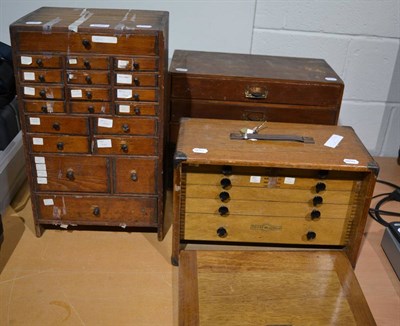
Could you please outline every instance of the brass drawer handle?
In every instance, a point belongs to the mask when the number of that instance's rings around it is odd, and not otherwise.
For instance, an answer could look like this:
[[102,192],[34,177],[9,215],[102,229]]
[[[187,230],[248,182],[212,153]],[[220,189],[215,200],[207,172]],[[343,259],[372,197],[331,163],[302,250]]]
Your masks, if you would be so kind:
[[253,87],[248,87],[245,91],[245,97],[251,99],[266,99],[268,94],[268,92],[266,88],[255,86],[251,86]]
[[132,181],[136,181],[138,180],[138,176],[136,170],[132,170],[131,172],[131,176],[130,177]]
[[99,216],[100,214],[100,208],[98,207],[94,207],[92,212],[94,216]]
[[71,181],[75,180],[74,171],[72,169],[68,169],[66,175],[67,179]]
[[64,143],[62,142],[58,142],[57,145],[57,149],[61,151],[62,150],[64,149]]

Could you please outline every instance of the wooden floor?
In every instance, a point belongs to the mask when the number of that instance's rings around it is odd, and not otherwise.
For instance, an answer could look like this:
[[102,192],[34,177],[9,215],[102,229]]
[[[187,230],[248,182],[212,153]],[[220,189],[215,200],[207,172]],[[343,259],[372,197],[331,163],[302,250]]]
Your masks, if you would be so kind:
[[[3,217],[5,237],[0,253],[0,325],[125,325],[146,326],[150,325],[163,326],[178,325],[178,268],[170,265],[171,245],[171,229],[163,242],[158,242],[156,233],[52,230],[46,230],[41,238],[36,238],[34,230],[27,186],[24,186]],[[355,272],[377,325],[400,326],[400,283],[380,245],[385,228],[369,218],[360,255]],[[400,185],[400,169],[395,159],[377,158],[381,168],[380,178]],[[385,209],[400,211],[400,202],[385,206]],[[391,191],[387,186],[377,185],[375,193]],[[167,204],[167,215],[171,216],[171,203]]]

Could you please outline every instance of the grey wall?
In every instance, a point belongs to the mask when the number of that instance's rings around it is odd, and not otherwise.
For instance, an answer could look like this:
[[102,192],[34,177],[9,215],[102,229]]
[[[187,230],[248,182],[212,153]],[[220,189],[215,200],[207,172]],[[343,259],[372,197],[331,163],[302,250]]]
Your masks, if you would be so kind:
[[0,40],[9,44],[8,25],[23,15],[41,6],[56,6],[114,8],[127,8],[165,10],[170,12],[170,57],[175,49],[183,49],[323,58],[332,66],[345,82],[345,90],[339,124],[352,126],[373,155],[396,156],[400,145],[400,0],[338,0],[334,1],[312,0],[229,0],[135,1],[73,0],[68,2],[35,0],[0,0]]

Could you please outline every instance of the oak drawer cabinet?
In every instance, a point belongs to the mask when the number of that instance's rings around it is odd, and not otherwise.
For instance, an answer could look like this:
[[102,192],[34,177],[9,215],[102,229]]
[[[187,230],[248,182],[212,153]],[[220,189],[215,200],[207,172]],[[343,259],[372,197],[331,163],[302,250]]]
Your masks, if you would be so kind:
[[174,213],[172,263],[179,266],[179,325],[376,325],[353,271],[356,263],[373,191],[379,168],[350,127],[269,122],[265,124],[249,121],[183,118],[181,124],[174,160],[174,186],[173,205]]
[[16,21],[10,27],[26,156],[37,236],[41,235],[44,225],[84,225],[152,228],[157,231],[160,241],[164,236],[163,213],[164,192],[163,187],[163,166],[166,112],[166,90],[168,47],[168,13],[159,11],[59,8],[43,7]]
[[331,67],[322,59],[316,59],[225,53],[218,53],[197,51],[175,50],[169,70],[171,87],[170,108],[170,144],[176,144],[179,126],[179,121],[182,117],[249,120],[301,123],[326,124],[331,125],[337,123],[339,115],[344,87],[343,82]]

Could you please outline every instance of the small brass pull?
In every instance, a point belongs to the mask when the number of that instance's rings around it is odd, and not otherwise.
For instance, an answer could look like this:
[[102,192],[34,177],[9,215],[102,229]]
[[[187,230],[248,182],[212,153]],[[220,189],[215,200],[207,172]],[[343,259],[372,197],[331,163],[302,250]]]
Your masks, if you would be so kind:
[[245,91],[245,97],[251,99],[266,99],[268,94],[268,92],[265,88],[257,86],[249,86]]
[[62,150],[64,149],[64,143],[62,142],[58,142],[57,145],[57,149],[61,151]]
[[54,122],[52,126],[53,129],[57,131],[60,131],[61,128],[59,123],[58,122]]
[[124,143],[122,144],[121,145],[121,150],[126,153],[128,152],[128,145]]
[[92,105],[88,106],[88,112],[92,114],[93,112],[94,114],[95,109],[94,111],[94,107],[95,106]]
[[90,61],[86,60],[84,61],[84,65],[87,69],[91,69],[91,66]]
[[123,124],[122,127],[122,129],[124,133],[128,133],[130,130],[130,128],[128,124]]
[[96,206],[97,207],[94,207],[92,212],[94,216],[99,216],[100,214],[100,208]]
[[135,115],[140,115],[141,113],[141,111],[139,107],[135,107],[134,110]]
[[132,170],[131,173],[131,179],[132,181],[136,181],[138,180],[138,176],[136,170]]
[[43,67],[43,63],[42,59],[38,58],[36,61],[36,63],[39,67]]
[[135,86],[139,86],[140,84],[140,80],[138,78],[134,78],[133,83],[134,81]]
[[48,109],[47,106],[43,106],[42,105],[41,110],[43,113],[48,113]]
[[40,82],[44,83],[45,81],[45,76],[41,74],[41,76],[40,74],[38,78]]
[[68,169],[66,175],[66,176],[68,180],[73,181],[75,179],[74,172],[72,169]]
[[85,39],[83,39],[82,41],[82,45],[86,48],[84,49],[89,49],[91,48],[91,44],[89,40]]
[[139,94],[134,94],[133,97],[135,101],[139,101],[140,99],[140,98]]
[[135,70],[139,70],[139,63],[135,62],[133,63],[133,67]]
[[88,84],[92,84],[92,81],[91,76],[87,75],[85,78],[85,79],[87,83]]
[[42,89],[43,90],[40,90],[39,94],[41,98],[46,99],[46,90]]

